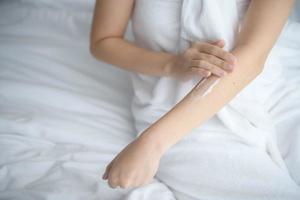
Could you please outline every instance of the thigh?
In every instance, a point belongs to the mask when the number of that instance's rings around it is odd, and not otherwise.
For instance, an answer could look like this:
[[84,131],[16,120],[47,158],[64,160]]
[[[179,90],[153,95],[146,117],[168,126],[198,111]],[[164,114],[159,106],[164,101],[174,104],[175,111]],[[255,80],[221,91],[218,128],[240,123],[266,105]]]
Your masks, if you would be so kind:
[[204,199],[229,199],[231,200],[238,199],[300,199],[300,193],[298,185],[290,178],[289,174],[278,167],[264,150],[248,146],[237,141],[230,133],[220,132],[199,131],[193,132],[171,148],[161,159],[160,167],[156,176],[161,181],[167,185],[174,193],[177,199],[181,200]]

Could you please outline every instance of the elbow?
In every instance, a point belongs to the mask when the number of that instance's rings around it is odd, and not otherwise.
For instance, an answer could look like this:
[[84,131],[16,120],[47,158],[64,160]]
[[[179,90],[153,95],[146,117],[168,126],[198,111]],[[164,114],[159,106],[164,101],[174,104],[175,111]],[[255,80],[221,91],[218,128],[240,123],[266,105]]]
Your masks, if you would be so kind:
[[114,37],[110,36],[108,37],[104,37],[96,40],[92,40],[90,41],[89,50],[91,55],[96,58],[100,60],[106,59],[108,55],[111,50],[114,46],[114,39],[123,39],[119,37]]
[[91,55],[95,58],[98,58],[99,56],[100,55],[96,55],[96,52],[97,42],[98,41],[94,42],[91,41],[89,45],[89,51]]
[[264,70],[264,63],[259,63],[261,64],[257,64],[257,66],[255,68],[255,73],[257,76],[261,74]]
[[257,76],[261,74],[264,70],[266,63],[266,58],[267,57],[263,56],[259,58],[258,57],[256,64],[256,68],[255,66]]
[[263,73],[264,69],[264,63],[258,62],[259,63],[255,62],[257,63],[253,63],[248,67],[250,67],[249,76],[253,78],[251,79],[255,79],[258,76]]
[[109,38],[104,38],[92,39],[92,38],[90,39],[89,50],[90,54],[95,58],[99,60],[102,60],[103,58],[104,51],[103,50],[103,45],[102,45],[104,40],[108,39]]

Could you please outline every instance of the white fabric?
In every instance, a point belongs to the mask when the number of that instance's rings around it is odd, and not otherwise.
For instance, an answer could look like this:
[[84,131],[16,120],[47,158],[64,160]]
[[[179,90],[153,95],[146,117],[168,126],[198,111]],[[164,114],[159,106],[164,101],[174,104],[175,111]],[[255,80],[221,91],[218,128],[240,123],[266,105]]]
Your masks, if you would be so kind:
[[[244,144],[229,131],[224,131],[223,125],[200,136],[196,130],[192,135],[175,146],[164,156],[155,180],[150,185],[135,190],[111,189],[100,177],[113,157],[134,138],[137,133],[134,128],[129,106],[133,93],[131,89],[129,73],[93,59],[88,50],[89,31],[94,1],[70,0],[31,0],[13,1],[0,1],[0,199],[27,200],[39,199],[56,200],[96,199],[105,200],[142,199],[273,199],[294,199],[291,190],[298,186],[262,151]],[[299,88],[294,85],[300,85],[299,42],[300,25],[291,22],[279,43],[278,51],[284,63],[285,74],[289,79],[287,86],[274,91],[273,100],[267,104],[277,129],[280,152],[293,179],[300,185],[299,165],[300,148],[300,119]],[[169,32],[152,35],[145,47],[162,51],[164,44],[149,41],[158,37],[170,38],[165,50],[172,51],[177,47],[171,46],[173,39]],[[167,4],[155,2],[167,10],[173,1],[164,0]],[[176,28],[175,23],[170,23],[166,28]],[[211,170],[216,176],[207,177]],[[225,169],[219,169],[220,163]],[[147,27],[153,23],[143,24]],[[149,122],[140,127],[146,127]],[[231,170],[225,171],[230,166]]]
[[89,35],[93,6],[93,2],[87,5],[82,1],[48,1],[24,0],[23,2],[15,1],[0,1],[0,200],[39,200],[43,199],[52,200],[66,200],[99,199],[107,200],[122,199],[126,191],[110,189],[101,177],[108,162],[132,140],[136,132],[133,126],[133,121],[129,107],[132,95],[132,91],[129,74],[125,71],[95,60],[89,52]]
[[[277,144],[275,126],[272,116],[268,107],[278,101],[279,93],[285,86],[285,81],[282,75],[282,67],[278,57],[280,52],[274,48],[269,56],[262,73],[210,120],[196,129],[168,153],[163,160],[157,177],[175,190],[182,199],[199,199],[209,197],[235,199],[241,199],[241,193],[257,195],[259,199],[274,196],[279,199],[300,199],[300,188],[290,176]],[[189,47],[190,43],[197,40],[204,41],[211,41],[219,39],[225,39],[227,50],[231,50],[235,43],[235,39],[239,29],[239,25],[250,1],[240,1],[232,0],[228,1],[208,0],[196,1],[192,0],[174,1],[153,0],[155,1],[137,0],[132,24],[137,45],[155,50],[179,53]],[[136,73],[132,77],[135,94],[132,108],[139,134],[184,97],[199,81],[199,76],[185,83],[166,77],[153,77]],[[263,185],[252,183],[256,178],[264,181]],[[272,171],[274,172],[263,176],[258,173],[249,172],[259,170],[264,174]],[[209,190],[215,186],[220,190]],[[249,166],[241,163],[252,162]],[[220,182],[219,178],[228,179]],[[240,148],[246,147],[245,152]],[[233,165],[238,169],[232,170]],[[185,154],[183,158],[178,154]],[[278,182],[280,175],[282,180]],[[203,166],[202,162],[208,163]],[[258,192],[257,187],[262,189]],[[192,165],[196,165],[195,169]],[[174,168],[173,172],[170,168]]]

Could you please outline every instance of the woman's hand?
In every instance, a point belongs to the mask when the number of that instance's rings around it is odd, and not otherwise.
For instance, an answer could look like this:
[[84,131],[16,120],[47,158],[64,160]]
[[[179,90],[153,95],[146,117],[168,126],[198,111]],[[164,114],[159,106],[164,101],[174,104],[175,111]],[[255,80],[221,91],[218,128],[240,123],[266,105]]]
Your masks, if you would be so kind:
[[104,180],[108,179],[108,183],[111,188],[115,188],[118,186],[125,188],[141,186],[147,184],[151,182],[158,169],[160,159],[162,155],[162,151],[161,151],[152,143],[148,139],[144,139],[143,140],[141,136],[126,146],[110,163],[106,168],[106,170],[102,177]]
[[199,75],[203,77],[207,77],[213,74],[220,77],[225,76],[228,72],[232,72],[236,64],[236,59],[234,55],[222,49],[225,45],[224,40],[218,40],[218,41],[211,43],[196,42],[192,43],[191,47],[186,50],[181,54],[175,57],[171,62],[166,65],[166,76],[173,76],[178,78],[184,81],[188,80],[194,75]]

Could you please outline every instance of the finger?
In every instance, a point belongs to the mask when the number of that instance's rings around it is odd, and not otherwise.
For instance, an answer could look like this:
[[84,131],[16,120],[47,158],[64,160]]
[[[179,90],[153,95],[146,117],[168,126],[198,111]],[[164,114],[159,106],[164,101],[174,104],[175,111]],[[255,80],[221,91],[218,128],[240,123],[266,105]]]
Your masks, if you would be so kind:
[[235,66],[235,65],[223,60],[216,56],[205,53],[201,53],[195,49],[189,49],[186,54],[187,58],[186,58],[188,61],[187,65],[190,65],[191,62],[193,62],[193,60],[205,60],[217,66],[218,66],[224,70],[225,70],[228,72],[232,72]]
[[204,53],[215,56],[231,64],[235,64],[236,60],[235,56],[232,54],[224,50],[218,46],[213,45],[208,43],[202,43],[204,44],[195,46],[199,52]]
[[201,76],[202,77],[209,77],[211,74],[211,72],[205,69],[199,67],[192,66],[188,68],[190,69],[189,70],[188,74],[194,74],[194,75],[196,74]]
[[119,186],[119,176],[117,176],[115,172],[113,174],[113,171],[110,171],[108,174],[108,184],[111,188],[115,188]]
[[210,63],[204,60],[195,60],[191,63],[192,65],[193,66],[198,67],[202,69],[204,69],[211,72],[213,74],[219,77],[222,77],[226,75],[227,74],[226,71],[217,66]]
[[[189,68],[191,67],[188,67],[181,75],[179,78],[180,81],[185,82],[186,82],[193,78],[193,76],[198,75],[200,74],[195,70]],[[206,72],[201,72],[204,74],[200,75],[203,77],[206,76],[205,73]]]
[[105,173],[104,173],[102,178],[105,180],[109,177],[108,176],[109,170],[106,170]]
[[118,181],[117,180],[110,177],[108,179],[108,183],[111,188],[115,188],[118,187]]
[[203,52],[207,54],[213,55],[228,62],[232,64],[234,64],[236,63],[236,59],[234,55],[226,51],[219,47],[208,43],[196,42],[195,42],[193,46],[195,48],[200,52],[203,53]]
[[102,178],[105,180],[108,178],[108,174],[110,170],[114,160],[113,161],[112,160],[106,168],[105,173],[104,173]]
[[106,170],[102,177],[103,180],[106,180],[108,177],[109,170]]
[[140,180],[136,178],[133,182],[131,187],[137,187],[141,186]]
[[125,189],[131,187],[131,184],[130,183],[125,181],[124,183],[124,181],[120,183],[120,188]]
[[107,164],[107,166],[105,172],[103,175],[103,177],[102,177],[104,180],[107,179],[107,176],[111,167],[112,163],[111,161],[108,166]]
[[187,71],[187,73],[179,78],[180,81],[185,82],[189,80],[194,76],[192,75],[196,75],[195,74],[189,73]]
[[221,39],[220,40],[212,41],[207,42],[213,45],[217,46],[221,48],[224,48],[225,44],[225,40]]
[[228,72],[232,72],[235,66],[236,65],[227,62],[215,56],[209,54],[203,53],[197,56],[201,59],[194,59],[197,60],[204,60],[216,66],[217,66],[223,70],[227,71]]

